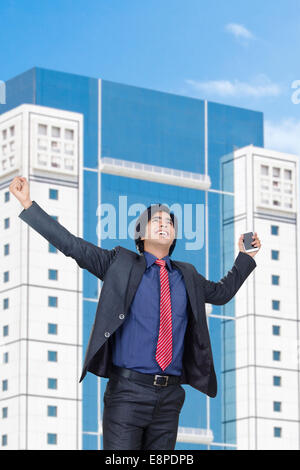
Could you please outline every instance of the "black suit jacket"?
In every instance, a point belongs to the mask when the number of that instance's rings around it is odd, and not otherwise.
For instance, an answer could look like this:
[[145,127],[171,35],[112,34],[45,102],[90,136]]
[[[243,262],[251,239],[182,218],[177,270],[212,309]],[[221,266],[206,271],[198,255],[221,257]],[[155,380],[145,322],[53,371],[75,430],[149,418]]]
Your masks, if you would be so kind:
[[[95,318],[88,344],[83,366],[80,383],[88,371],[102,377],[110,377],[112,361],[111,337],[122,324],[129,313],[129,308],[146,268],[146,261],[144,256],[118,245],[111,250],[101,248],[74,235],[45,212],[34,200],[31,206],[20,213],[19,217],[40,234],[66,256],[73,258],[81,268],[85,269],[103,281]],[[240,251],[231,270],[218,282],[209,281],[199,274],[193,265],[189,263],[171,260],[172,265],[180,270],[184,278],[188,296],[188,311],[189,317],[185,337],[183,360],[182,384],[188,384],[211,397],[215,397],[217,393],[217,383],[209,335],[206,318],[205,303],[223,305],[230,301],[256,266],[255,260],[247,254]]]

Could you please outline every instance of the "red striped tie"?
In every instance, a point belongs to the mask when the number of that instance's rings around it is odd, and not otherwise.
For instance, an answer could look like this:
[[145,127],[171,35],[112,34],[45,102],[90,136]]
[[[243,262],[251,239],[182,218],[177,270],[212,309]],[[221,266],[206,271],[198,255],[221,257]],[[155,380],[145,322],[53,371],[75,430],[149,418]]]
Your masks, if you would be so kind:
[[167,261],[158,259],[154,262],[160,266],[160,323],[159,334],[155,358],[162,370],[164,371],[172,361],[172,321],[171,302],[168,273],[165,265]]

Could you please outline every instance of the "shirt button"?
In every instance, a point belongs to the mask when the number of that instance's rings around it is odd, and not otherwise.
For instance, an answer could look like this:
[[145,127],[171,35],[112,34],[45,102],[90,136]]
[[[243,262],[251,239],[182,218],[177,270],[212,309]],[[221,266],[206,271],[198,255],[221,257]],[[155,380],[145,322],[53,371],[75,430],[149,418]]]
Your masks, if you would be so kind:
[[124,314],[120,314],[119,317],[119,319],[123,320],[125,317],[125,315]]
[[109,332],[105,332],[104,336],[108,338],[110,335],[110,333]]

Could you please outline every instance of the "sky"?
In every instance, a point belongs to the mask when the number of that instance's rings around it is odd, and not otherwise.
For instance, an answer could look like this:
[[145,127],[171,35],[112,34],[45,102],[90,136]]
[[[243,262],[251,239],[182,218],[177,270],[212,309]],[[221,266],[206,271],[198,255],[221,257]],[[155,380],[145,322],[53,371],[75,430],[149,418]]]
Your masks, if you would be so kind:
[[265,147],[289,153],[300,154],[300,0],[96,0],[0,0],[0,80],[5,81],[35,66],[109,80],[117,82],[256,110],[264,112],[265,128]]

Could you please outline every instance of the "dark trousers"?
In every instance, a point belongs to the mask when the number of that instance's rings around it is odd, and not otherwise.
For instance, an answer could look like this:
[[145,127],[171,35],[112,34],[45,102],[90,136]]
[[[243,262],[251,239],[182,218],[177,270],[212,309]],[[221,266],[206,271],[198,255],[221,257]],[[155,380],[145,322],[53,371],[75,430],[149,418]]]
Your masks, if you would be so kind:
[[103,450],[173,450],[175,447],[178,427],[179,415],[185,399],[185,389],[179,384],[164,386],[151,385],[119,376],[112,375],[107,383],[104,395],[103,426]]

